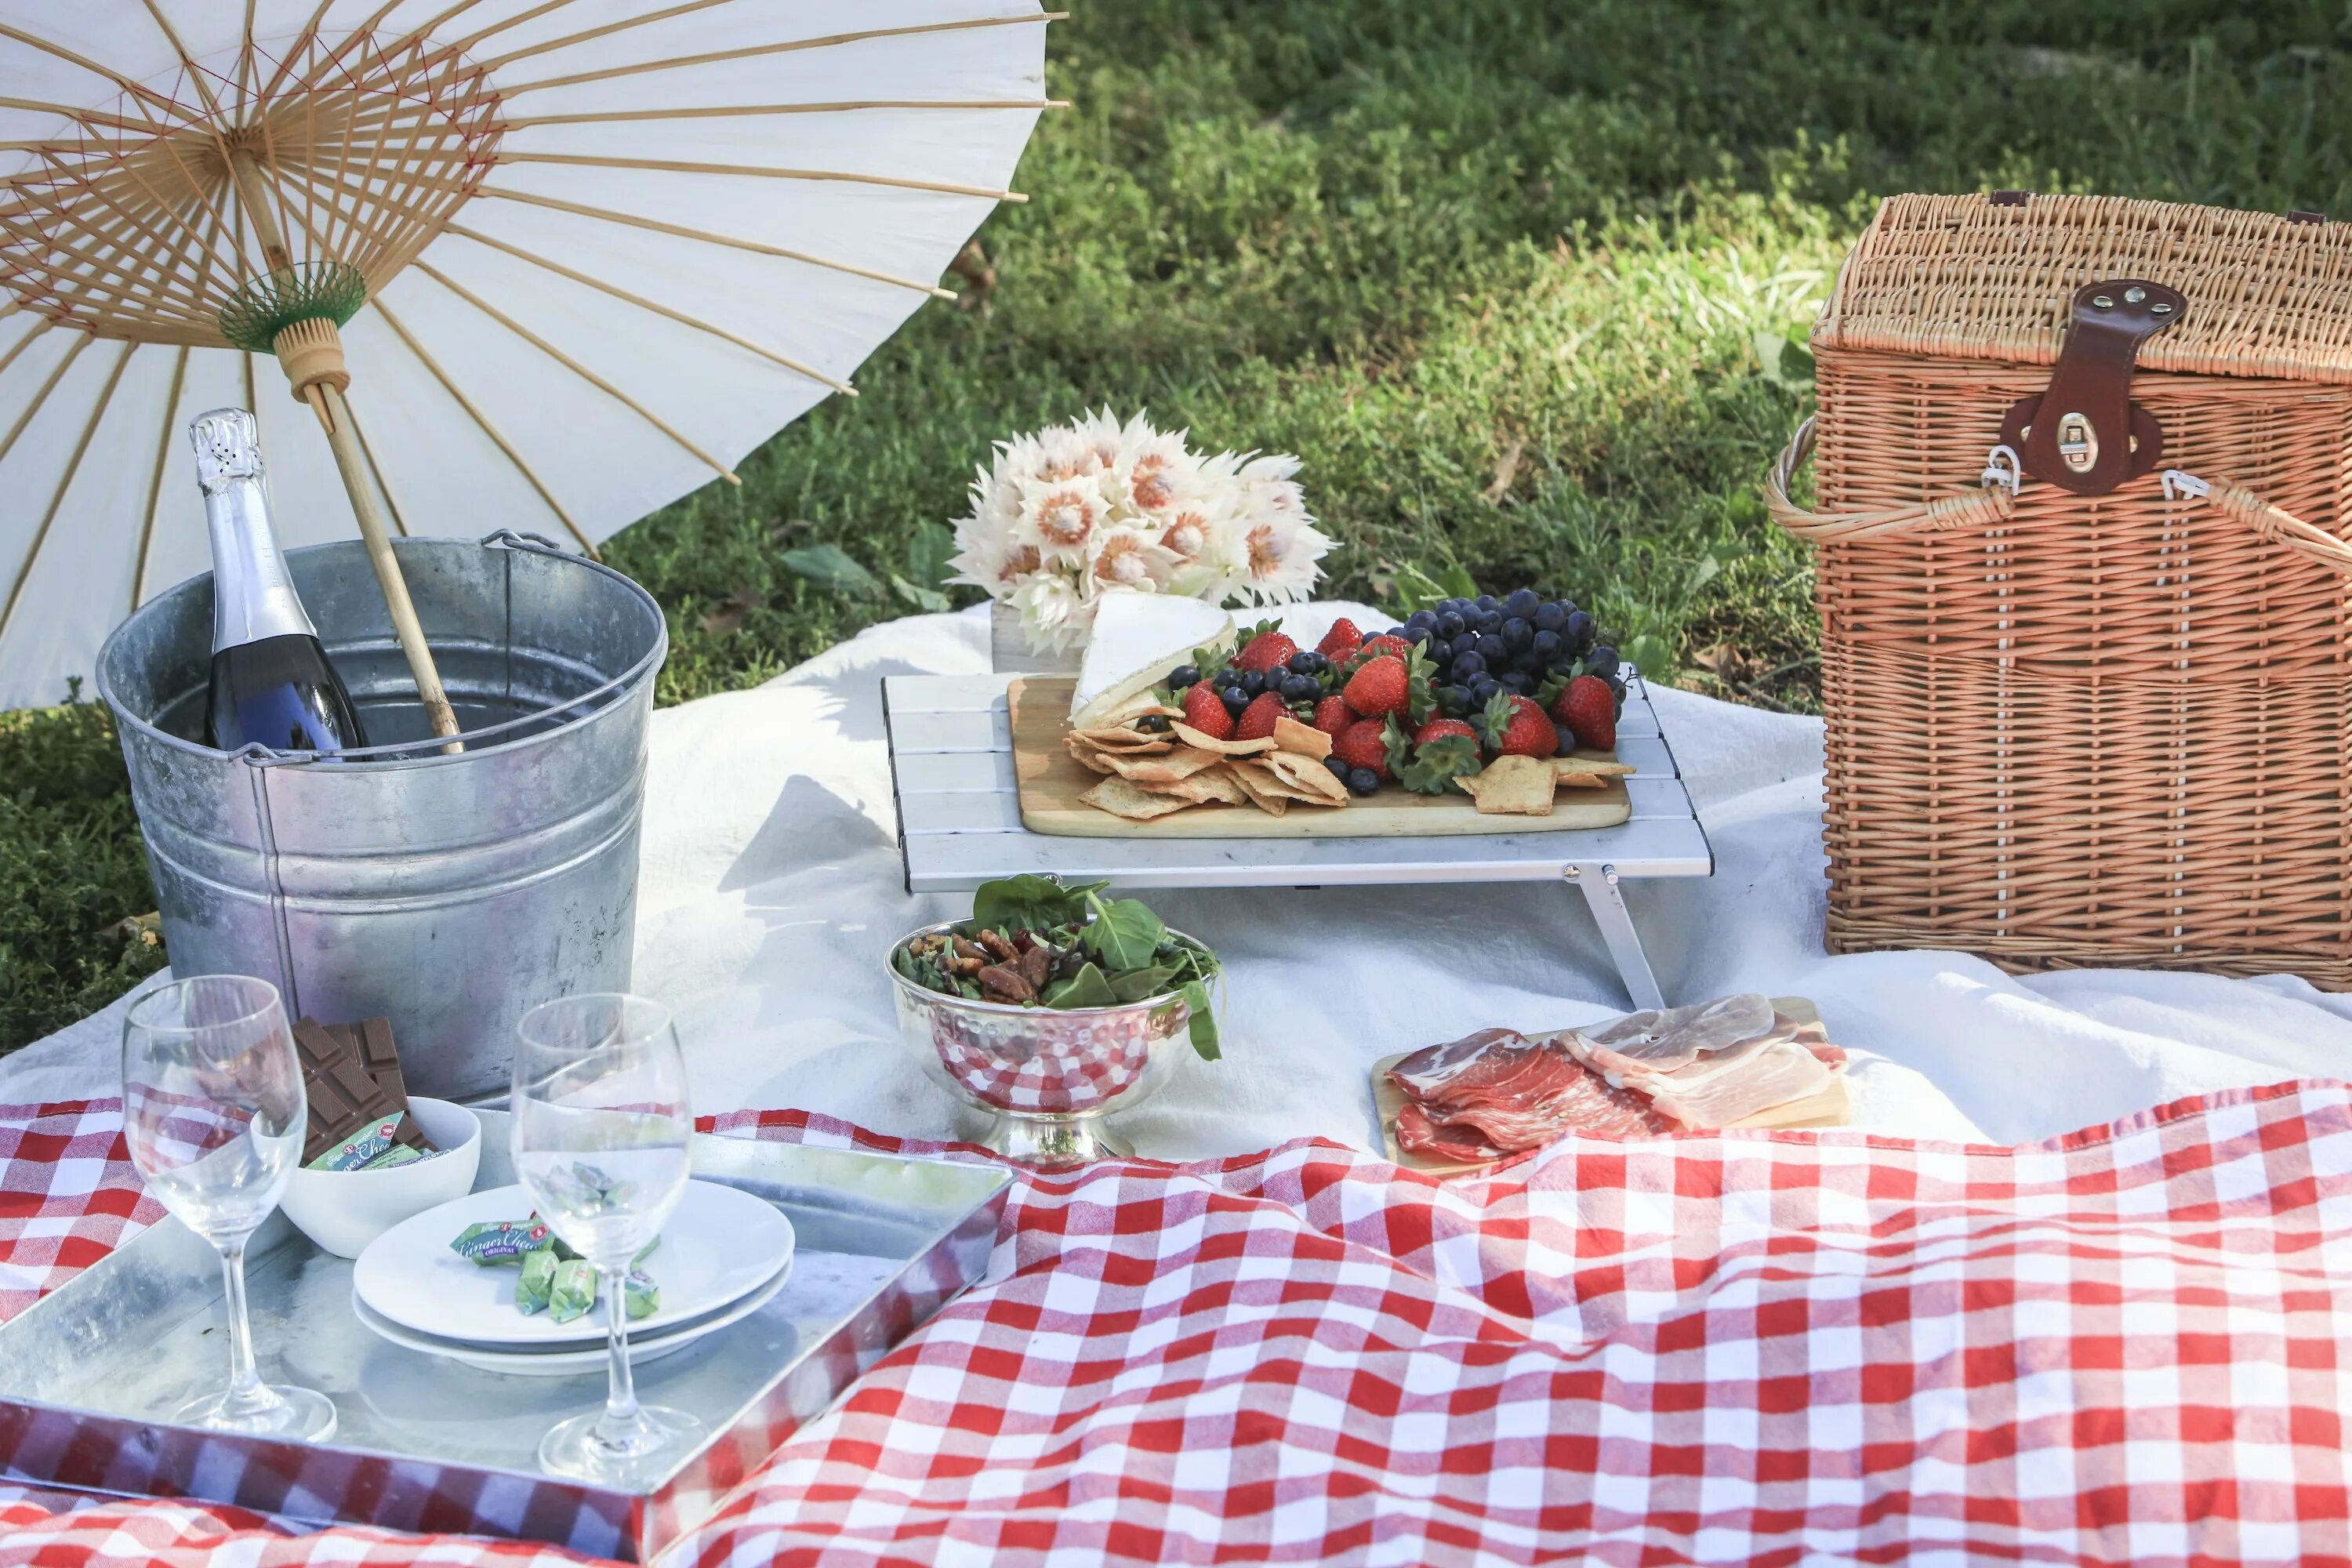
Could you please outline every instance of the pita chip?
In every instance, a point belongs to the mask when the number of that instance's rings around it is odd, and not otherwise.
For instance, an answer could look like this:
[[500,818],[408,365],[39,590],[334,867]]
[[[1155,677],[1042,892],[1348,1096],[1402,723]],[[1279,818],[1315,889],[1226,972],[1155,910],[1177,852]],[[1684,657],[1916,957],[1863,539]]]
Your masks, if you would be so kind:
[[1279,816],[1286,814],[1291,798],[1289,793],[1277,783],[1265,764],[1253,759],[1237,759],[1228,764],[1227,772],[1253,805],[1270,815]]
[[1545,816],[1551,815],[1556,776],[1550,762],[1520,755],[1508,755],[1496,758],[1479,773],[1459,777],[1455,782],[1473,797],[1480,813],[1521,815]]
[[1225,759],[1216,753],[1190,747],[1180,747],[1163,754],[1131,755],[1111,755],[1105,758],[1111,771],[1129,782],[1151,788],[1163,788],[1223,763]]
[[1279,752],[1299,754],[1318,762],[1329,756],[1333,744],[1333,737],[1286,714],[1276,718],[1273,736]]
[[1637,771],[1633,765],[1610,758],[1596,758],[1579,755],[1558,756],[1551,760],[1551,766],[1563,783],[1573,777],[1590,777],[1597,780],[1631,775]]
[[1146,821],[1188,808],[1192,802],[1152,792],[1116,776],[1101,780],[1078,797],[1083,803],[1128,820]]
[[1258,760],[1293,795],[1306,803],[1344,807],[1349,799],[1345,786],[1319,760],[1280,750]]
[[1161,787],[1159,793],[1196,804],[1215,804],[1243,806],[1252,805],[1251,799],[1232,774],[1229,766],[1217,766],[1195,773],[1172,784]]
[[1250,757],[1276,749],[1277,742],[1270,736],[1249,741],[1219,740],[1178,721],[1171,726],[1175,736],[1189,745],[1231,757]]

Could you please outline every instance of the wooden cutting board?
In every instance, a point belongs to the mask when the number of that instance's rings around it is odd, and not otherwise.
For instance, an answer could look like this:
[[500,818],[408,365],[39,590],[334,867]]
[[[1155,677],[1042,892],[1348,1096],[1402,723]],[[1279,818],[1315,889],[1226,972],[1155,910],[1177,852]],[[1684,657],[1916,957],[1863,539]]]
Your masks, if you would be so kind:
[[[1372,1066],[1371,1081],[1375,1108],[1386,1155],[1391,1163],[1405,1168],[1442,1177],[1482,1171],[1496,1162],[1458,1163],[1402,1149],[1395,1137],[1396,1118],[1406,1100],[1402,1091],[1388,1078],[1388,1070],[1412,1052],[1401,1052],[1381,1058]],[[1845,1125],[1852,1121],[1853,1106],[1845,1075],[1841,1072],[1822,1093],[1774,1108],[1731,1125],[1742,1129],[1816,1129]],[[1819,1011],[1808,997],[1773,998],[1773,1006],[1804,1028],[1821,1028]]]
[[1559,788],[1549,816],[1481,814],[1464,795],[1423,795],[1391,786],[1337,809],[1296,805],[1279,818],[1252,806],[1203,805],[1145,822],[1130,821],[1099,810],[1078,798],[1101,777],[1073,760],[1063,743],[1076,679],[1066,677],[1014,679],[1007,692],[1019,806],[1024,824],[1034,832],[1054,836],[1131,838],[1353,837],[1528,833],[1615,826],[1631,817],[1631,800],[1622,779],[1610,779],[1601,789]]

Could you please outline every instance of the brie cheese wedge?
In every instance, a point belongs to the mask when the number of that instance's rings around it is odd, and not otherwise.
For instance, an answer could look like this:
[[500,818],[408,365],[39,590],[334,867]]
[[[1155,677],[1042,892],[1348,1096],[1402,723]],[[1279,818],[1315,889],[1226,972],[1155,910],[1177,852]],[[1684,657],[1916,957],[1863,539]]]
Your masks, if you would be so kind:
[[1079,729],[1093,727],[1191,661],[1195,648],[1230,644],[1235,628],[1228,612],[1192,597],[1129,591],[1108,593],[1099,604],[1073,700],[1069,724]]

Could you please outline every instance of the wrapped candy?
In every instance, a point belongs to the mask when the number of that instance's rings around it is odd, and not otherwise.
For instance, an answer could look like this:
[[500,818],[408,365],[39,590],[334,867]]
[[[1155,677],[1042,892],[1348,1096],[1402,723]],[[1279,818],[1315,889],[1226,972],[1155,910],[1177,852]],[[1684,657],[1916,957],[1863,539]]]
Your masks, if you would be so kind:
[[452,1250],[483,1267],[519,1265],[529,1253],[547,1248],[553,1243],[552,1231],[535,1216],[524,1221],[503,1220],[481,1222],[467,1226],[451,1244]]
[[559,1262],[551,1247],[541,1247],[529,1253],[522,1258],[514,1293],[515,1305],[525,1315],[533,1315],[549,1309]]
[[593,1305],[596,1293],[596,1279],[589,1264],[583,1260],[574,1259],[557,1264],[551,1280],[548,1308],[552,1321],[559,1323],[569,1322],[585,1314]]
[[659,1288],[657,1283],[646,1274],[633,1270],[626,1278],[624,1289],[626,1318],[632,1321],[653,1315],[659,1310]]

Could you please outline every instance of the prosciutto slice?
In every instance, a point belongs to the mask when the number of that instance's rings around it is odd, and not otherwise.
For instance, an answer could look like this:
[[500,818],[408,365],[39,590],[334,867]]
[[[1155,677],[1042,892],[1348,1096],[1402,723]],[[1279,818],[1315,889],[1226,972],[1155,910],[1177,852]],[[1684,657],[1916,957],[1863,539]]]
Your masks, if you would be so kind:
[[[1654,1114],[1643,1095],[1614,1087],[1571,1055],[1558,1037],[1531,1040],[1510,1030],[1489,1030],[1414,1053],[1393,1066],[1388,1074],[1411,1101],[1398,1119],[1399,1146],[1436,1153],[1441,1141],[1448,1157],[1486,1158],[1539,1146],[1572,1131],[1633,1137],[1673,1130],[1674,1122]],[[1491,1154],[1466,1153],[1473,1142],[1496,1152]]]
[[1596,1029],[1576,1031],[1575,1055],[1588,1065],[1621,1078],[1639,1073],[1673,1071],[1697,1062],[1701,1058],[1773,1036],[1779,1017],[1769,997],[1749,993],[1686,1007],[1646,1010],[1631,1014]]
[[1395,1121],[1395,1134],[1399,1148],[1428,1156],[1467,1163],[1490,1162],[1501,1158],[1507,1152],[1493,1145],[1474,1130],[1433,1123],[1425,1109],[1410,1100],[1400,1110]]
[[1683,1128],[1696,1131],[1718,1129],[1825,1089],[1832,1079],[1832,1070],[1811,1052],[1793,1040],[1778,1042],[1747,1057],[1733,1070],[1708,1072],[1686,1080],[1681,1073],[1647,1075],[1640,1080],[1654,1110]]

